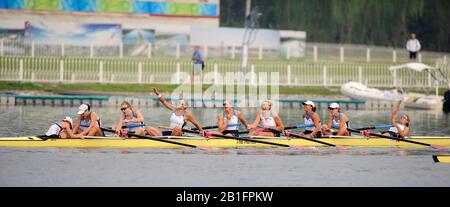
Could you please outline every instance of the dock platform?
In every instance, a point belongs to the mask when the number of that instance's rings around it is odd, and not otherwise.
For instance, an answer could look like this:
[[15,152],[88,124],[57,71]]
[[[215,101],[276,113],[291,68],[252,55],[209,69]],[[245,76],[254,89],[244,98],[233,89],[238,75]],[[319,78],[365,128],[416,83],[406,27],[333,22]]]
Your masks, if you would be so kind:
[[[124,100],[128,101],[133,105],[140,107],[158,107],[162,106],[157,97],[149,96],[108,96],[64,95],[29,95],[7,94],[0,94],[0,105],[38,105],[61,106],[76,106],[85,103],[95,106],[119,106]],[[318,109],[325,108],[331,103],[336,102],[344,109],[348,110],[349,109],[387,109],[393,107],[393,102],[369,101],[345,99],[307,99],[316,103]],[[194,107],[222,107],[223,99],[195,99],[187,99],[188,104]],[[303,107],[302,103],[306,101],[306,99],[294,99],[280,98],[273,101],[278,101],[281,107],[301,108]],[[243,107],[258,106],[258,104],[246,102]],[[235,98],[234,103],[239,103],[242,101]],[[170,102],[170,96],[165,99]]]

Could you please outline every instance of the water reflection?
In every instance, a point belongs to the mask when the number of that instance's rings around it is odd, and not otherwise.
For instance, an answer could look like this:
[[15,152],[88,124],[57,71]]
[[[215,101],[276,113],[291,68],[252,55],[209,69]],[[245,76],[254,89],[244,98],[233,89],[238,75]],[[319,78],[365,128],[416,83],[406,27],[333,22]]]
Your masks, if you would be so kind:
[[109,154],[132,155],[207,155],[213,156],[218,155],[257,156],[321,156],[325,157],[330,156],[340,156],[344,155],[351,156],[396,156],[400,157],[438,155],[447,155],[450,153],[450,149],[435,150],[426,148],[402,148],[398,147],[382,148],[376,148],[356,147],[348,149],[341,149],[322,147],[304,149],[282,148],[212,148],[208,150],[189,148],[159,149],[127,149],[119,148],[115,149],[97,148],[18,148],[0,148],[0,154],[7,153],[21,152],[32,153],[48,153],[57,154],[64,157],[76,154]]

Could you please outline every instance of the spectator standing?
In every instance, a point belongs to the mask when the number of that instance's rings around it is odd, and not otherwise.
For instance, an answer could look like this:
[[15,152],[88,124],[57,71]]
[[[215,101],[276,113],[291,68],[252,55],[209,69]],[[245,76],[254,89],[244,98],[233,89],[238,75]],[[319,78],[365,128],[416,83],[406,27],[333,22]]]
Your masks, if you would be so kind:
[[417,54],[421,49],[421,45],[418,39],[416,39],[416,35],[413,33],[412,33],[409,40],[407,41],[406,46],[407,51],[408,49],[410,61],[415,62],[416,62]]
[[200,76],[200,80],[202,80],[202,72],[204,68],[204,64],[203,55],[200,50],[200,48],[199,46],[195,46],[194,48],[194,52],[192,56],[193,64],[193,69],[192,80],[193,80],[198,76]]

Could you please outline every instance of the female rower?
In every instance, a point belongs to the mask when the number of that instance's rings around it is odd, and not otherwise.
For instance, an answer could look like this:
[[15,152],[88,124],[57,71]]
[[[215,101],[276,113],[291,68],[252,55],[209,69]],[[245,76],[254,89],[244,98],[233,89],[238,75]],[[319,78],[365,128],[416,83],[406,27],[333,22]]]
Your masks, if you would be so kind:
[[347,128],[348,128],[349,120],[346,114],[342,113],[340,110],[339,104],[337,103],[331,103],[328,108],[330,113],[329,112],[329,117],[328,124],[326,125],[322,125],[321,131],[322,135],[330,135],[345,136],[349,136],[349,132]]
[[83,137],[82,134],[75,134],[72,127],[73,123],[72,119],[69,117],[65,117],[61,122],[52,124],[46,133],[46,137],[47,136],[50,138],[81,138]]
[[122,135],[124,133],[120,133],[125,129],[126,129],[138,135],[145,135],[145,129],[144,118],[141,112],[138,110],[133,109],[131,105],[128,101],[124,101],[121,103],[121,107],[120,109],[122,113],[119,118],[119,123],[115,126],[116,136],[118,135]]
[[153,127],[149,126],[146,129],[148,133],[152,136],[183,136],[183,127],[188,123],[186,122],[191,122],[199,131],[200,135],[205,136],[205,132],[199,123],[191,112],[186,111],[187,105],[185,101],[183,100],[178,101],[178,103],[174,105],[166,101],[159,92],[156,88],[152,88],[155,95],[159,97],[159,100],[165,107],[171,111],[170,123],[170,127],[171,131],[165,131],[161,132],[161,131]]
[[234,111],[233,106],[232,104],[229,100],[225,100],[223,103],[224,110],[223,112],[218,114],[218,121],[217,119],[218,127],[219,131],[215,133],[218,133],[230,136],[239,137],[239,133],[238,129],[241,123],[243,124],[245,128],[248,128],[248,124],[247,122],[242,115],[241,111],[235,110]]
[[402,100],[398,100],[400,101],[397,101],[392,110],[391,117],[391,122],[393,127],[391,127],[388,131],[382,132],[381,133],[386,136],[390,136],[398,138],[403,138],[407,136],[409,134],[410,130],[409,123],[410,123],[410,119],[408,115],[407,114],[403,114],[397,124],[397,117],[396,116],[398,111],[401,104]]
[[79,108],[78,115],[75,124],[74,129],[75,133],[79,133],[83,135],[94,136],[104,136],[103,132],[100,127],[101,125],[100,117],[94,112],[91,112],[91,108],[90,105],[86,104],[81,104]]
[[314,102],[310,101],[305,101],[307,102],[303,102],[305,114],[303,115],[304,123],[306,126],[310,126],[311,127],[306,127],[304,132],[301,132],[299,135],[303,137],[310,138],[317,138],[321,137],[321,131],[320,133],[321,125],[319,114],[315,113],[316,109]]
[[[284,126],[280,116],[274,112],[271,111],[271,102],[269,101],[264,101],[261,106],[262,111],[258,113],[255,120],[253,124],[248,127],[250,131],[248,135],[251,136],[263,136],[280,137],[280,135],[279,131],[282,131],[284,135],[285,134],[284,130]],[[261,121],[262,124],[264,129],[261,131],[255,130],[258,125]]]

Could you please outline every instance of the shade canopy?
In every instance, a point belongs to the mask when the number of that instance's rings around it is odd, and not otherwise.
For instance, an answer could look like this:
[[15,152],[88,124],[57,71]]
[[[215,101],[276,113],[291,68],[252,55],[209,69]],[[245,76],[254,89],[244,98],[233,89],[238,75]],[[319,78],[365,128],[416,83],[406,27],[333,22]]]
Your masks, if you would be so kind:
[[420,72],[421,72],[427,69],[430,70],[438,70],[438,69],[424,64],[422,63],[417,63],[413,62],[415,63],[410,63],[399,65],[389,67],[390,70],[407,69],[414,70]]

